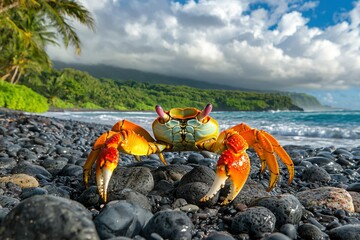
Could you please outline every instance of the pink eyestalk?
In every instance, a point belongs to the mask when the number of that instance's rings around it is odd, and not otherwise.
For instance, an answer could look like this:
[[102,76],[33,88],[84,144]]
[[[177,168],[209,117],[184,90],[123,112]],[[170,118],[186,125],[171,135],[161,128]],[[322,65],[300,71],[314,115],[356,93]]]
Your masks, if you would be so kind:
[[168,114],[165,113],[160,105],[156,105],[155,109],[159,117],[165,122],[167,122],[169,119],[170,118]]
[[205,117],[209,115],[212,110],[212,104],[210,103],[209,102],[203,110],[202,110],[201,114],[198,115],[198,120],[200,121],[204,119]]

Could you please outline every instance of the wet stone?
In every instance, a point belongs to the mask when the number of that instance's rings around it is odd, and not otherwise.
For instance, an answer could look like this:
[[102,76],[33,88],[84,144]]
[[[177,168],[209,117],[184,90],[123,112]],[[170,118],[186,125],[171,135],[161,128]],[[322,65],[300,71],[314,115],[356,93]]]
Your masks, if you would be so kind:
[[[243,188],[233,201],[234,204],[238,204],[240,203],[248,205],[253,201],[254,201],[259,198],[267,197],[271,196],[269,192],[268,193],[266,189],[260,182],[252,180],[253,179],[248,178]],[[221,196],[226,196],[229,191],[229,185],[226,185],[221,191]]]
[[23,189],[23,190],[20,195],[21,200],[37,195],[44,195],[48,194],[47,190],[43,189],[44,188],[34,187],[30,187],[32,188],[27,188]]
[[345,240],[356,239],[360,239],[360,224],[351,224],[343,226],[342,226],[335,228],[334,228],[329,231],[329,235],[331,239],[332,240]]
[[195,182],[201,182],[210,185],[212,184],[215,178],[215,172],[211,168],[203,166],[197,165],[189,172],[183,176],[179,184],[180,186],[188,183]]
[[68,160],[65,158],[51,159],[53,158],[47,158],[41,162],[41,165],[52,174],[55,175],[56,175],[62,170],[65,165],[67,165]]
[[264,238],[266,239],[263,240],[290,240],[292,239],[287,236],[287,235],[280,233],[273,233],[268,236]]
[[148,223],[145,227],[143,232],[143,236],[147,239],[149,239],[152,233],[156,233],[165,239],[175,240],[180,239],[191,239],[192,235],[191,233],[193,229],[193,224],[189,218],[186,214],[180,211],[175,211],[167,210],[158,212],[150,219]]
[[349,191],[360,192],[360,182],[355,182],[357,183],[353,183],[349,185],[348,186],[346,190]]
[[331,176],[322,168],[315,165],[314,165],[309,168],[305,169],[302,175],[302,180],[310,182],[328,182],[331,180]]
[[193,163],[198,164],[200,160],[204,159],[204,156],[198,153],[191,153],[188,158],[188,163]]
[[14,174],[19,173],[23,173],[28,175],[35,176],[39,174],[43,175],[49,178],[53,177],[52,176],[46,169],[38,165],[35,165],[28,162],[22,162],[16,166],[12,169],[12,173]]
[[64,166],[58,174],[58,175],[63,176],[70,176],[79,177],[83,175],[83,168],[80,166],[72,164],[68,164]]
[[174,182],[178,181],[182,179],[184,175],[191,171],[193,167],[186,165],[182,165],[173,164],[165,166],[161,166],[152,172],[155,183],[161,180],[165,180],[170,182]]
[[306,223],[304,224],[299,226],[298,228],[298,232],[300,237],[305,240],[326,240],[325,235],[319,228],[312,224]]
[[18,199],[11,197],[3,195],[0,195],[0,206],[4,208],[8,208],[11,209],[13,208],[21,202]]
[[123,189],[128,188],[132,189],[137,192],[144,194],[149,193],[154,187],[154,181],[153,177],[149,168],[145,167],[117,167],[114,171],[109,183],[108,194],[113,194],[110,192],[118,192]]
[[[131,204],[127,202],[123,201],[114,201],[108,203],[101,211],[94,221],[97,230],[99,234],[102,239],[106,239],[115,237],[120,236],[131,237],[131,238],[137,235],[142,231],[144,227],[152,217],[154,215],[149,211],[144,209],[137,205]],[[121,219],[121,221],[118,220]]]
[[81,193],[81,194],[77,199],[77,201],[81,203],[85,206],[88,207],[97,205],[101,199],[100,195],[98,194],[98,190],[97,186],[91,186]]
[[295,225],[299,223],[301,219],[303,212],[303,207],[298,199],[294,196],[290,194],[282,194],[277,196],[267,197],[262,198],[253,202],[252,205],[265,207],[272,211],[276,218],[276,225],[279,229],[283,224],[290,223]]
[[209,185],[202,182],[192,182],[184,184],[176,188],[176,197],[179,198],[183,198],[189,203],[195,204],[200,206],[204,206],[215,205],[218,199],[219,193],[218,193],[212,198],[206,202],[200,202],[200,199],[205,196],[208,191],[209,191],[210,187]]
[[110,192],[110,194],[108,196],[108,201],[119,200],[124,200],[129,203],[138,205],[143,208],[149,210],[150,212],[152,208],[147,197],[144,195],[129,188],[125,188],[118,192]]
[[296,227],[292,224],[287,223],[287,224],[282,225],[280,228],[280,232],[284,234],[290,238],[291,239],[296,239],[297,237],[297,231]]
[[17,165],[15,164],[17,164],[15,159],[14,158],[2,157],[0,159],[0,169],[11,169]]
[[36,240],[49,239],[99,239],[95,226],[91,218],[91,214],[84,206],[77,202],[59,197],[49,196],[35,196],[22,201],[5,217],[0,228],[0,239],[32,239]]
[[209,236],[204,239],[207,240],[234,240],[236,239],[232,237],[229,233],[225,232],[212,232],[208,235]]
[[273,232],[275,228],[276,217],[270,210],[264,207],[251,207],[244,211],[237,214],[233,219],[231,226],[231,232],[234,234],[244,233],[248,233],[251,237],[258,238],[263,237],[265,233]]

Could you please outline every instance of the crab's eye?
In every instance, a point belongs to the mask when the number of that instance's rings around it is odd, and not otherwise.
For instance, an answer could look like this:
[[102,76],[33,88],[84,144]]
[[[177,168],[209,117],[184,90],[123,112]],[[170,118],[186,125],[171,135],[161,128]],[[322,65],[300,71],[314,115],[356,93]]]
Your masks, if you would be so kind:
[[156,112],[161,119],[163,123],[167,122],[170,118],[168,114],[164,112],[161,106],[160,105],[156,105],[155,109],[156,111]]
[[210,103],[209,102],[206,106],[198,116],[197,119],[198,117],[198,121],[202,121],[205,117],[209,115],[212,110],[212,104]]

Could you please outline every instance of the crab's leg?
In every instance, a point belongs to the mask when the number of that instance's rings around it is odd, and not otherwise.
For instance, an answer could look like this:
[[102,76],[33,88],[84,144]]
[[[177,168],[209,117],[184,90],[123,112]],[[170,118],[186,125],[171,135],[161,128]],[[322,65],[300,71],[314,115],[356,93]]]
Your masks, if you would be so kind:
[[288,181],[289,185],[292,181],[294,176],[294,165],[291,159],[284,149],[280,145],[274,137],[268,133],[262,130],[253,129],[243,123],[231,128],[238,132],[239,132],[242,137],[244,137],[249,145],[249,147],[253,147],[257,153],[261,161],[261,174],[267,165],[270,171],[270,179],[269,186],[268,190],[270,191],[275,185],[277,181],[279,173],[279,169],[276,157],[275,158],[274,152],[278,155],[281,161],[286,165],[289,172],[289,179]]
[[210,189],[206,195],[200,201],[206,201],[213,197],[224,185],[226,180],[229,178],[230,180],[230,191],[226,198],[221,204],[226,204],[232,201],[237,195],[241,190],[247,179],[250,171],[250,161],[248,156],[246,150],[248,146],[245,140],[236,132],[232,130],[226,130],[221,133],[216,143],[212,145],[212,151],[217,152],[221,152],[220,158],[217,163],[216,176],[214,181]]
[[88,179],[90,175],[92,165],[96,160],[96,179],[100,195],[106,202],[107,198],[107,189],[113,170],[117,167],[119,155],[119,151],[124,153],[143,156],[155,153],[159,153],[169,146],[154,142],[150,142],[132,130],[122,129],[119,132],[109,131],[100,136],[95,143],[93,149],[84,165],[84,179],[86,186],[88,183]]

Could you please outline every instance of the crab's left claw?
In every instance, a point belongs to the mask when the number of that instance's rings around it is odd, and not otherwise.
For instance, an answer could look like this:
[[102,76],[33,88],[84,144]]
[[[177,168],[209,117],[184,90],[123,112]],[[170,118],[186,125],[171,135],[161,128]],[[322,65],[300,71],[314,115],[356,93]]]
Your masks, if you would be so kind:
[[232,135],[226,140],[227,150],[223,151],[218,161],[216,171],[216,176],[212,186],[208,192],[200,201],[206,202],[211,198],[224,186],[227,179],[229,178],[230,182],[230,190],[226,198],[221,204],[225,205],[232,201],[238,194],[241,190],[245,183],[248,177],[250,170],[250,160],[246,152],[247,144],[243,138],[237,134]]
[[105,202],[107,202],[107,191],[110,180],[113,172],[116,167],[117,167],[118,163],[119,156],[118,151],[117,149],[113,147],[108,147],[110,148],[105,148],[101,150],[98,161],[96,163],[96,180],[98,188],[98,192]]

